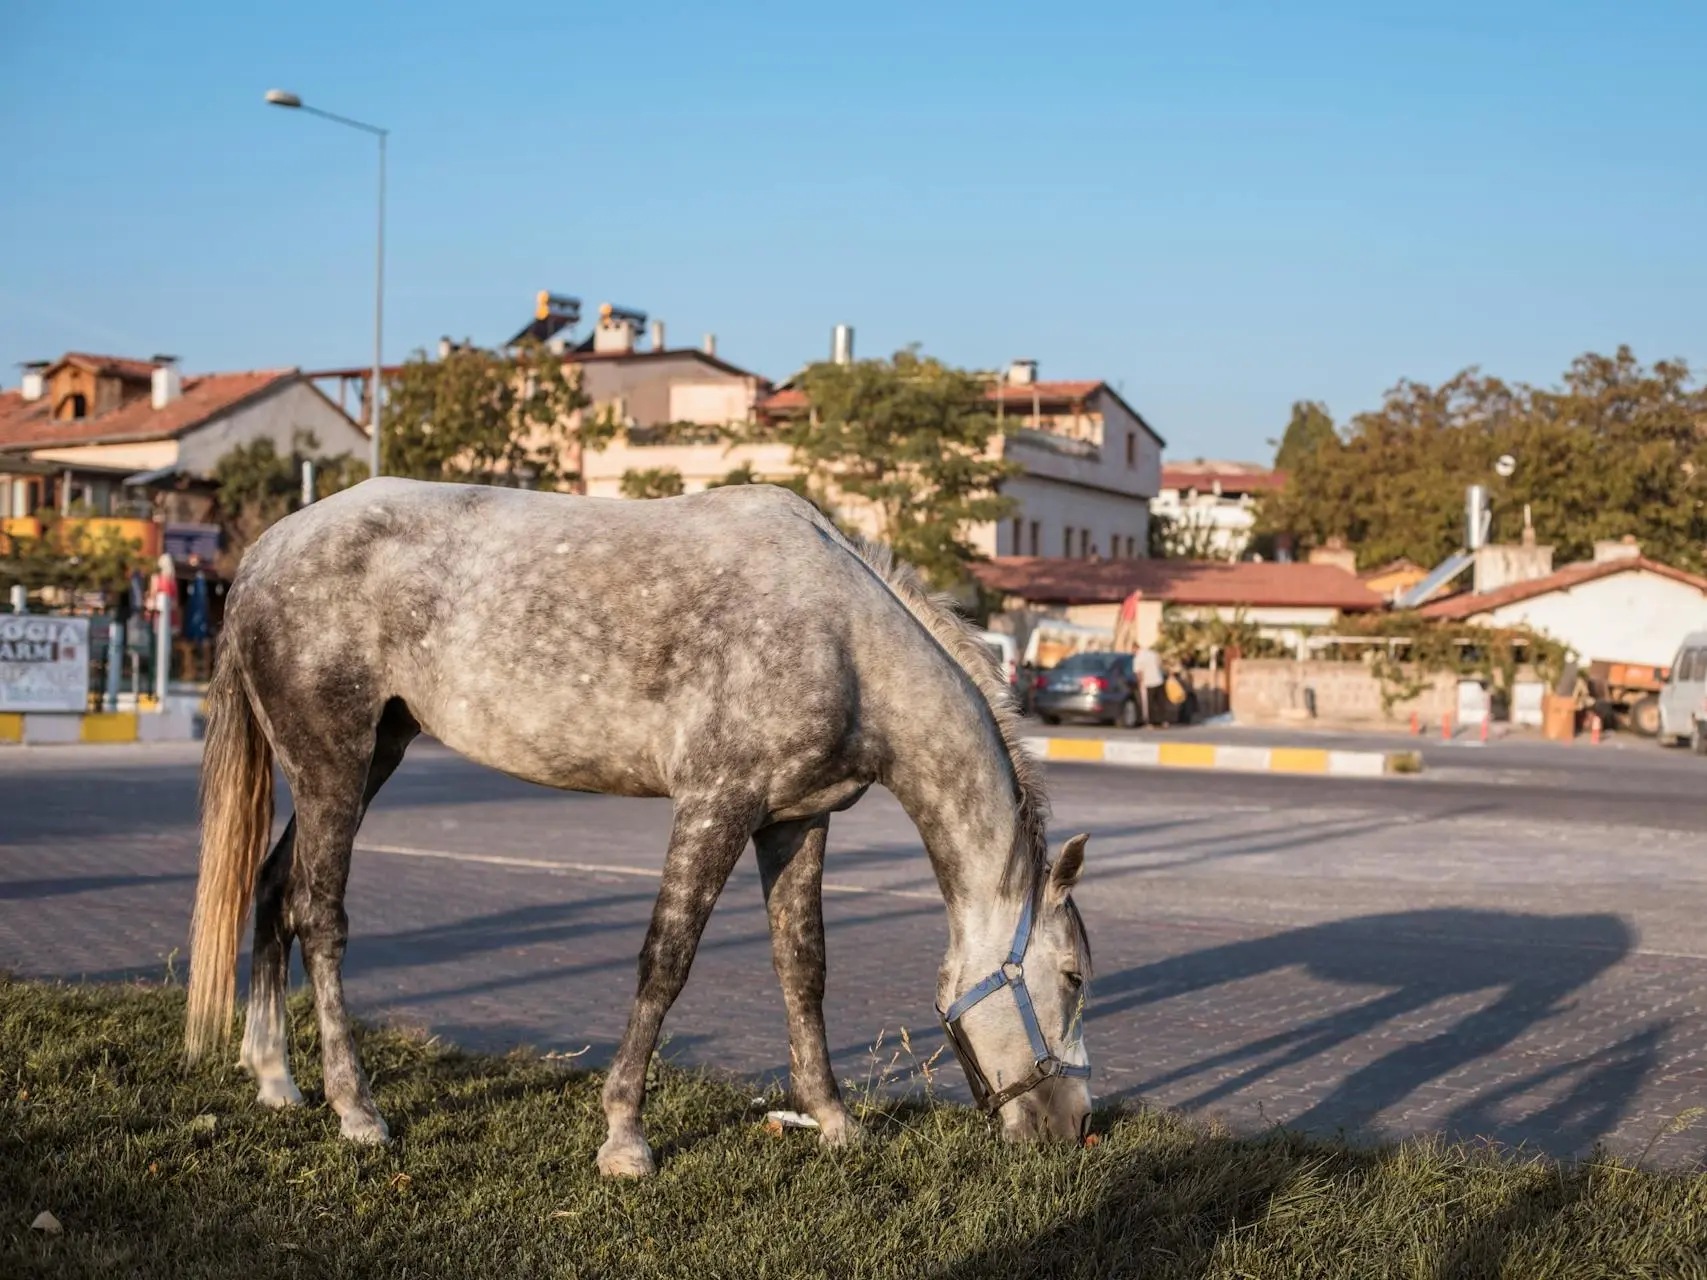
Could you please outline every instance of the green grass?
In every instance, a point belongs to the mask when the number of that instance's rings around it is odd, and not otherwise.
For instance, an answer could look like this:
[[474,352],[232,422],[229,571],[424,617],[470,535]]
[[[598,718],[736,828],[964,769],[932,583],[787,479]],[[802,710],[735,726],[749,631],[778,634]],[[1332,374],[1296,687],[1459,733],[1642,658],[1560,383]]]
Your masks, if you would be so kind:
[[[984,1119],[962,1108],[868,1097],[859,1109],[872,1136],[854,1151],[824,1152],[807,1132],[766,1133],[754,1087],[661,1066],[647,1117],[662,1172],[644,1183],[604,1183],[592,1168],[602,1129],[597,1077],[530,1056],[482,1057],[388,1031],[363,1034],[364,1056],[397,1139],[387,1150],[346,1146],[324,1106],[273,1115],[255,1108],[250,1085],[233,1069],[180,1070],[182,996],[172,989],[49,986],[0,980],[0,1276],[202,1277],[853,1276],[1426,1277],[1707,1276],[1707,1176],[1646,1173],[1600,1158],[1569,1166],[1426,1141],[1373,1150],[1312,1142],[1281,1132],[1246,1140],[1155,1112],[1128,1110],[1099,1115],[1100,1146],[1017,1150],[994,1140]],[[296,1006],[298,1080],[313,1102],[318,1079],[311,1020]],[[64,1223],[59,1237],[28,1229],[42,1209]]]

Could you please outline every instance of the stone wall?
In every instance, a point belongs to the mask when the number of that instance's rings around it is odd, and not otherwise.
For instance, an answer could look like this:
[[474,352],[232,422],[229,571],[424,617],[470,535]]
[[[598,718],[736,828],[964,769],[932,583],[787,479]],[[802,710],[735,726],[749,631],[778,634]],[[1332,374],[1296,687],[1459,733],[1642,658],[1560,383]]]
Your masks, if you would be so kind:
[[1236,661],[1233,668],[1232,711],[1237,720],[1248,723],[1299,723],[1313,719],[1327,723],[1401,726],[1408,724],[1413,711],[1425,722],[1438,723],[1442,716],[1456,711],[1457,677],[1449,673],[1435,673],[1420,696],[1398,702],[1389,710],[1383,709],[1381,681],[1362,662],[1298,661],[1283,659],[1248,659]]

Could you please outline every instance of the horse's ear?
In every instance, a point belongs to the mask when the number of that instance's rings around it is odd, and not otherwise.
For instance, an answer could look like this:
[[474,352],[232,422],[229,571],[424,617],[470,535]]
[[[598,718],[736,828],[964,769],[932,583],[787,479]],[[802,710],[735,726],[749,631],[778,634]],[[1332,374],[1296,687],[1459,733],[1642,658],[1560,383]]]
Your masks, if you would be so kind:
[[1088,834],[1081,833],[1070,838],[1064,844],[1059,857],[1050,870],[1050,895],[1057,900],[1063,899],[1077,884],[1083,869],[1085,847],[1088,841]]

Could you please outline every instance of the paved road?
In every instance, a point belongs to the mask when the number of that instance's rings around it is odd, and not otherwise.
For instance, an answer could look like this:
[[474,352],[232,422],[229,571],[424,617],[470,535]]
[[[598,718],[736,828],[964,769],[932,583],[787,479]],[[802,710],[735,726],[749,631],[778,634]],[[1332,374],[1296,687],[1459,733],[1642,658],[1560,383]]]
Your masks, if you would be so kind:
[[[1397,1133],[1437,1129],[1577,1153],[1599,1142],[1677,1165],[1707,1159],[1707,1130],[1657,1138],[1670,1118],[1707,1100],[1707,844],[1701,761],[1675,755],[1608,768],[1612,757],[1565,750],[1534,763],[1446,766],[1421,779],[1366,781],[1053,767],[1057,835],[1093,833],[1083,904],[1097,954],[1090,1031],[1100,1090],[1221,1116],[1241,1129],[1282,1121],[1317,1129]],[[474,767],[431,745],[418,746],[370,815],[352,881],[348,992],[360,1013],[426,1027],[463,1043],[609,1053],[621,1031],[668,827],[667,804],[550,793]],[[161,977],[183,937],[193,885],[195,746],[0,751],[0,966],[25,976]],[[929,1003],[944,934],[941,906],[914,831],[889,797],[876,792],[832,825],[829,1024],[841,1076],[863,1081],[886,1063],[901,1026],[927,1051],[939,1044]],[[741,1071],[776,1072],[787,1056],[756,875],[749,859],[717,909],[690,984],[668,1023],[672,1054]]]

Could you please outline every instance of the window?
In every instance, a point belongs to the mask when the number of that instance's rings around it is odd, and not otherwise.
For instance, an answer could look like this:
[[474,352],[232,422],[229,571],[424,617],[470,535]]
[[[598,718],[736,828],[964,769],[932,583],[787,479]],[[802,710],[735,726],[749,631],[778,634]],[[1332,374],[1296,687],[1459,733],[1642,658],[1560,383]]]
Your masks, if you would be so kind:
[[1136,558],[1135,539],[1132,535],[1128,535],[1125,540],[1126,544],[1126,558]]
[[70,394],[61,404],[62,412],[60,417],[68,419],[81,419],[85,417],[87,412],[87,400],[83,393],[79,392]]
[[1121,655],[1106,652],[1090,651],[1071,655],[1052,668],[1053,672],[1060,675],[1107,675],[1119,669],[1121,664]]
[[1090,554],[1090,546],[1089,533],[1088,529],[1081,529],[1079,532],[1079,545],[1081,558],[1088,558]]
[[1030,521],[1029,532],[1029,554],[1034,557],[1040,555],[1040,530],[1039,521]]
[[1677,662],[1672,679],[1674,684],[1684,684],[1697,682],[1707,678],[1707,650],[1697,648],[1684,651]]
[[1014,555],[1022,554],[1021,546],[1023,521],[1016,516],[1012,522],[1012,529],[1009,554]]
[[1136,433],[1129,431],[1126,435],[1126,464],[1129,469],[1136,468]]
[[1064,530],[1063,541],[1063,557],[1071,557],[1073,553],[1073,537],[1074,531],[1072,526],[1066,526]]

